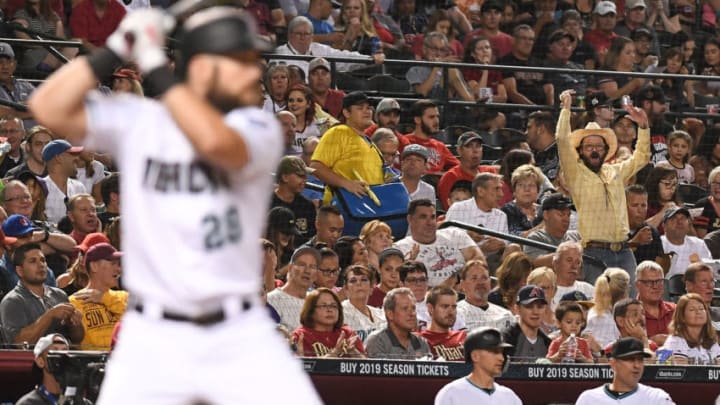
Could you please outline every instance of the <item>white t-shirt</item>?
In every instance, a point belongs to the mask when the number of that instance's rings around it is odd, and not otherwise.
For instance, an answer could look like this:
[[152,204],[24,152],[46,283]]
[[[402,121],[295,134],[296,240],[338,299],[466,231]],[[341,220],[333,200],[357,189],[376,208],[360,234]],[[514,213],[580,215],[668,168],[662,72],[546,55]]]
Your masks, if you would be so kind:
[[361,339],[364,342],[373,331],[383,329],[386,325],[386,321],[384,312],[382,309],[370,306],[368,307],[372,315],[372,320],[355,307],[349,300],[342,301],[344,320],[345,325],[353,329]]
[[615,398],[608,390],[608,384],[592,389],[584,391],[578,398],[575,405],[601,405],[605,404],[612,405],[671,405],[675,403],[667,392],[661,389],[644,385],[639,383],[636,390],[624,394],[619,398]]
[[470,330],[480,327],[493,327],[501,331],[516,323],[516,319],[512,313],[506,309],[492,303],[488,303],[488,307],[486,310],[470,303],[464,300],[458,302],[458,315],[464,319],[466,328]]
[[267,302],[277,311],[280,316],[280,324],[284,325],[290,333],[296,329],[301,325],[300,320],[302,310],[305,300],[288,294],[280,288],[277,288],[267,294]]
[[420,180],[417,188],[414,193],[409,194],[409,200],[411,201],[421,199],[429,199],[434,202],[436,199],[436,194],[435,190],[431,185],[424,181]]
[[261,286],[262,253],[258,240],[264,234],[274,179],[268,174],[276,169],[283,149],[283,138],[277,121],[273,116],[255,107],[239,108],[225,115],[225,122],[241,136],[247,148],[249,159],[243,169],[227,170],[213,166],[202,158],[176,124],[164,104],[152,99],[125,94],[110,97],[93,94],[87,98],[87,148],[112,153],[121,172],[120,185],[121,191],[124,287],[141,300],[152,301],[167,310],[191,316],[217,310],[218,305],[231,305],[236,297],[256,297]]
[[68,199],[79,194],[89,193],[80,181],[70,178],[67,181],[67,195],[63,193],[50,177],[49,175],[43,178],[47,186],[48,192],[46,199],[46,206],[45,213],[49,222],[56,224],[66,215],[67,211],[66,198]]
[[522,405],[522,400],[509,388],[493,382],[493,391],[490,393],[474,384],[466,377],[451,382],[444,386],[438,393],[435,398],[434,405],[441,405],[489,404],[516,405]]
[[[418,331],[422,331],[426,329],[430,325],[431,321],[431,317],[428,310],[426,300],[416,302],[416,310],[418,325]],[[453,331],[467,329],[462,315],[458,310],[454,325],[449,329]]]
[[[502,210],[494,208],[489,211],[483,211],[478,208],[474,198],[458,202],[452,205],[447,211],[446,216],[446,221],[457,221],[479,226],[505,234],[509,234],[507,216]],[[507,245],[509,241],[503,240]]]
[[406,255],[411,251],[414,245],[419,245],[419,252],[415,260],[422,262],[427,267],[429,282],[429,286],[433,287],[438,285],[452,275],[460,271],[466,262],[461,249],[475,246],[475,242],[471,239],[467,233],[457,228],[447,228],[436,231],[436,240],[431,244],[422,244],[417,242],[410,236],[404,238],[396,242],[393,247],[400,249]]
[[[93,176],[87,177],[85,167],[77,168],[77,174],[76,179],[81,182],[86,189],[87,193],[92,194],[93,186],[102,181],[105,177],[105,168],[103,164],[93,159],[92,164],[94,171]],[[100,201],[97,202],[99,205]]]
[[586,282],[582,281],[576,280],[572,286],[567,287],[558,285],[556,292],[551,304],[552,309],[555,310],[560,302],[563,295],[577,290],[583,293],[587,296],[589,300],[592,300],[594,296],[594,286]]
[[600,314],[597,313],[593,307],[588,313],[587,326],[585,330],[593,335],[601,347],[604,348],[621,337],[620,332],[610,311],[606,311]]
[[688,266],[691,262],[690,258],[694,253],[699,260],[706,259],[712,259],[712,257],[707,246],[703,240],[693,236],[686,236],[683,245],[678,245],[672,244],[664,234],[661,238],[663,249],[666,254],[670,252],[675,252],[675,255],[672,259],[672,264],[666,276],[667,279],[676,274],[684,274],[686,271]]
[[708,349],[701,347],[696,347],[690,348],[686,340],[682,337],[673,335],[669,335],[666,340],[663,347],[665,349],[672,350],[674,355],[675,355],[687,358],[692,364],[716,364],[717,359],[720,358],[720,346],[716,343]]

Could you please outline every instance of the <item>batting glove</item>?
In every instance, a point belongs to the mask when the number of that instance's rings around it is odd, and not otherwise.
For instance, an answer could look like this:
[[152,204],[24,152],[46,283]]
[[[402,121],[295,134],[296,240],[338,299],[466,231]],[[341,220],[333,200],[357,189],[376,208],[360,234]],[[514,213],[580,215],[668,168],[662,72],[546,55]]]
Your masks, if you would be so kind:
[[173,18],[159,9],[139,9],[131,12],[123,19],[118,28],[107,40],[106,46],[114,52],[124,61],[135,60],[143,73],[147,73],[167,63],[167,57],[164,50],[166,35],[173,29],[175,22]]

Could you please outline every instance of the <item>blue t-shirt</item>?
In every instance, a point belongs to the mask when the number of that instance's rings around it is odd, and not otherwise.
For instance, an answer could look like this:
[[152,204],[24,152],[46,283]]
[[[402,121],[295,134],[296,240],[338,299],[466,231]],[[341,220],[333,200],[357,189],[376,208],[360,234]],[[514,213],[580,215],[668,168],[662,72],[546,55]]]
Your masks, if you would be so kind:
[[334,32],[334,27],[325,20],[318,20],[306,13],[304,16],[308,18],[312,22],[313,26],[313,34],[328,34]]

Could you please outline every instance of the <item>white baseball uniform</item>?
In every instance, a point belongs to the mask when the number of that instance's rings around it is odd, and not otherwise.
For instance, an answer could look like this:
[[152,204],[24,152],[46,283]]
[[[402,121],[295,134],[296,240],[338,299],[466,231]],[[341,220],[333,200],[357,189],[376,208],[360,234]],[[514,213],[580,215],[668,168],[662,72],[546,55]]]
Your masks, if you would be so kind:
[[661,389],[639,384],[636,390],[617,396],[608,390],[609,384],[605,384],[596,388],[584,391],[576,401],[576,405],[596,405],[611,404],[615,405],[619,404],[624,405],[670,405],[675,403],[667,392]]
[[[121,171],[121,189],[124,285],[143,306],[142,313],[130,309],[124,318],[118,343],[110,361],[99,400],[100,404],[130,403],[177,404],[200,400],[211,403],[320,403],[309,379],[276,331],[259,299],[262,257],[258,241],[265,227],[273,181],[270,175],[278,163],[283,146],[279,127],[273,116],[256,108],[236,109],[225,116],[225,122],[243,136],[248,149],[249,161],[241,170],[226,171],[203,161],[177,126],[163,103],[130,95],[103,97],[92,94],[87,99],[87,147],[112,153]],[[223,310],[225,320],[209,326],[165,319],[164,312],[194,317]],[[263,389],[270,381],[283,381],[283,389],[269,393]],[[252,303],[249,309],[242,307],[248,301]]]
[[509,388],[493,382],[493,390],[486,390],[479,387],[474,384],[466,377],[451,382],[444,386],[437,394],[434,401],[435,405],[489,404],[518,405],[522,405],[520,398]]

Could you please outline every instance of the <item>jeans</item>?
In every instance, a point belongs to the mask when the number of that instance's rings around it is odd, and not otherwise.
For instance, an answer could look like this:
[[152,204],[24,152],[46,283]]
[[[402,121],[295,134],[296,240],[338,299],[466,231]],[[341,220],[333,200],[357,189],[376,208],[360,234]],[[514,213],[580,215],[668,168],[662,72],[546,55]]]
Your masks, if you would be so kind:
[[[621,268],[627,271],[630,277],[630,297],[634,297],[636,294],[634,283],[637,264],[632,250],[628,248],[615,252],[608,249],[588,248],[584,250],[584,254],[594,257],[602,261],[606,264],[606,267],[616,267]],[[593,285],[595,281],[601,274],[585,274],[585,280]]]

